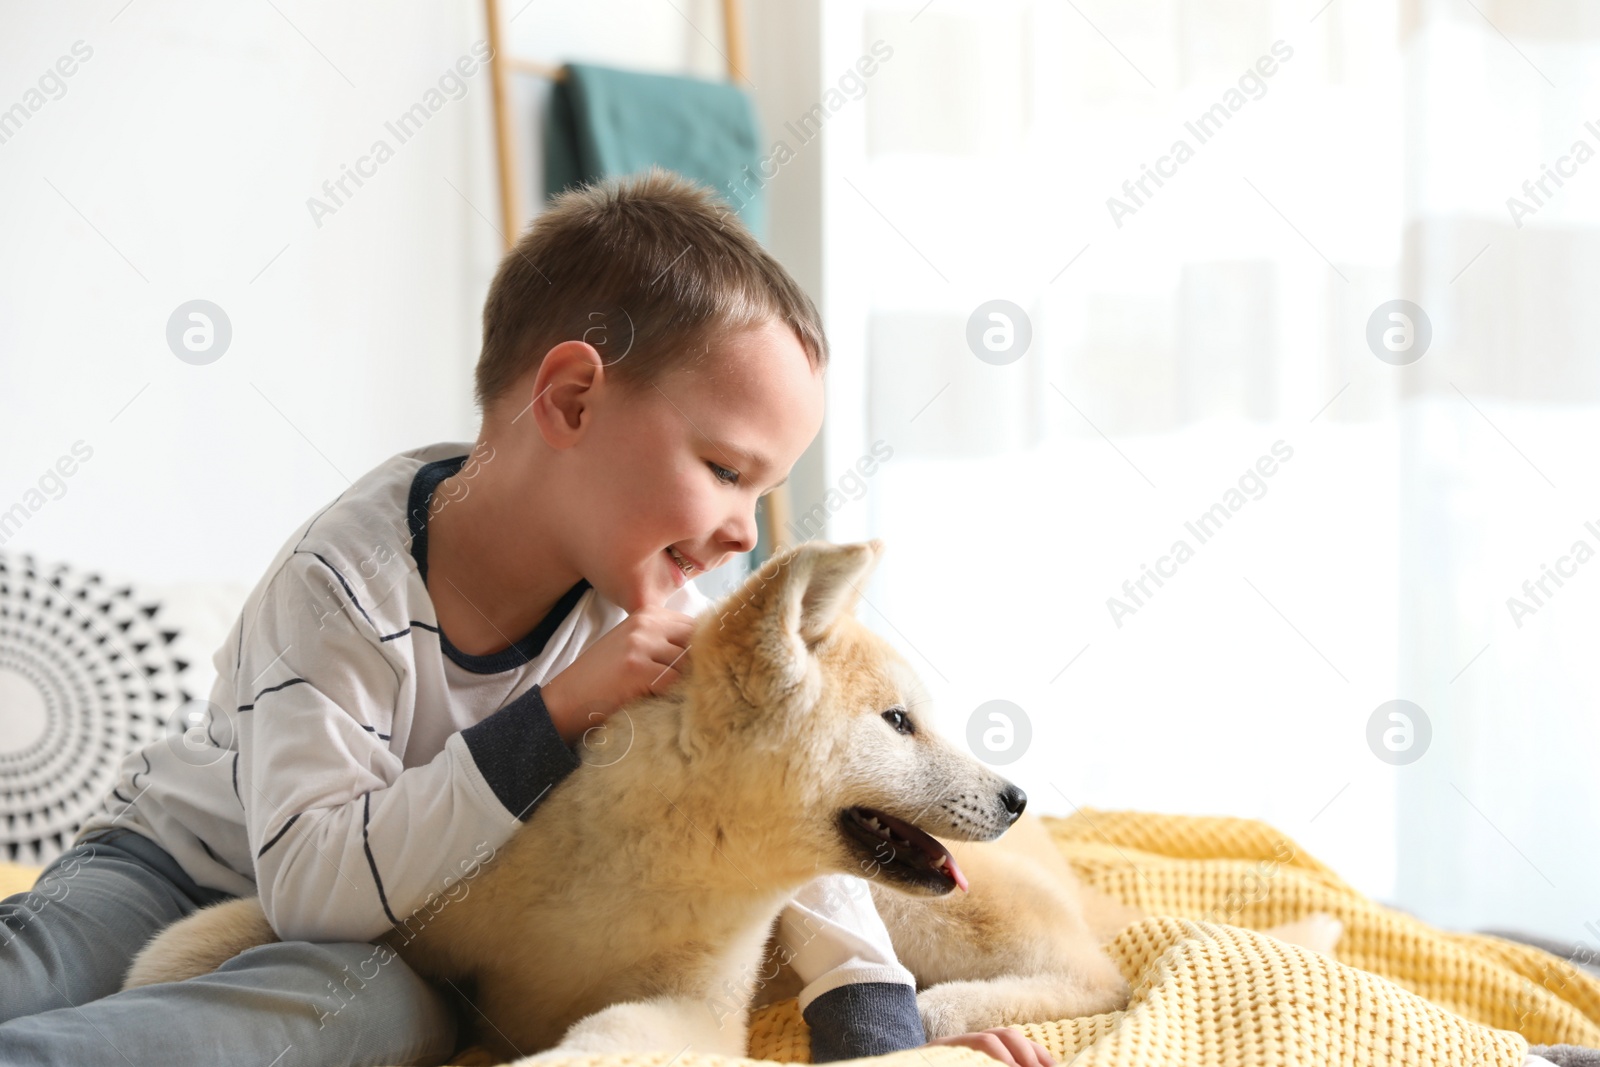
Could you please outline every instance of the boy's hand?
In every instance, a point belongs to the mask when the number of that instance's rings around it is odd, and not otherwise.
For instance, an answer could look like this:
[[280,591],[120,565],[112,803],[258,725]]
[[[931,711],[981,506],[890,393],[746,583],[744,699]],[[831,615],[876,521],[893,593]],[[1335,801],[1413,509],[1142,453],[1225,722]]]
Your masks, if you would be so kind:
[[932,1040],[924,1047],[940,1045],[968,1047],[985,1053],[1009,1067],[1053,1067],[1055,1060],[1044,1046],[1025,1037],[1020,1031],[1007,1027],[994,1027],[987,1030]]
[[571,746],[589,729],[602,723],[621,706],[641,696],[666,692],[679,678],[695,623],[694,617],[657,606],[645,606],[627,617],[582,653],[568,667],[542,685],[541,694],[559,735]]

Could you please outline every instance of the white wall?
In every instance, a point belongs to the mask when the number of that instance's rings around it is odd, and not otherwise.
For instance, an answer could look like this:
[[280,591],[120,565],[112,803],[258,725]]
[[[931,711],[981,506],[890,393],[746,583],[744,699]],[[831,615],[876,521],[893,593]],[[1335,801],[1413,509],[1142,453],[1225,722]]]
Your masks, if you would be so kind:
[[[63,495],[33,514],[4,546],[156,580],[218,578],[252,582],[290,530],[366,469],[403,447],[471,433],[469,375],[476,344],[474,313],[498,243],[451,184],[486,211],[493,202],[485,151],[487,77],[481,72],[403,145],[383,125],[418,100],[482,33],[461,7],[415,5],[390,15],[377,6],[221,5],[158,1],[11,10],[0,42],[5,105],[81,39],[93,55],[0,149],[0,194],[8,214],[0,260],[0,359],[7,385],[0,403],[0,507],[8,507],[79,438],[94,449]],[[212,364],[194,367],[175,358],[164,337],[176,306],[196,297],[219,304],[233,325],[230,348]],[[316,225],[305,203],[382,137],[396,152],[342,207]]]

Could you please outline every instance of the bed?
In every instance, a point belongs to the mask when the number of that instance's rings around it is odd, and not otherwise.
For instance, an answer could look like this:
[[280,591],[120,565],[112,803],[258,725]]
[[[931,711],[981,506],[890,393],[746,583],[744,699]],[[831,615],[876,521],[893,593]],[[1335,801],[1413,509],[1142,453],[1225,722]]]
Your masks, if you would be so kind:
[[[1540,948],[1489,935],[1445,932],[1364,897],[1273,827],[1252,820],[1080,809],[1072,818],[1044,818],[1055,844],[1084,881],[1153,915],[1122,930],[1108,948],[1135,988],[1128,1010],[1079,1019],[1033,1021],[1020,1028],[1073,1067],[1166,1067],[1173,1064],[1247,1067],[1301,1063],[1349,1065],[1436,1064],[1525,1067],[1530,1047],[1563,1063],[1558,1045],[1600,1048],[1600,978]],[[793,999],[764,1007],[752,1020],[749,1054],[752,1060],[809,1063],[809,1038]],[[1344,921],[1345,931],[1333,958],[1281,942],[1256,931],[1312,912],[1327,911]],[[990,1059],[968,1049],[935,1048],[875,1057],[885,1067],[940,1067],[945,1062],[980,1067]],[[660,1067],[663,1055],[590,1058],[587,1067]],[[0,894],[30,886],[34,870],[0,863]],[[700,1067],[733,1067],[742,1061],[699,1055]],[[487,1063],[468,1048],[453,1063]]]

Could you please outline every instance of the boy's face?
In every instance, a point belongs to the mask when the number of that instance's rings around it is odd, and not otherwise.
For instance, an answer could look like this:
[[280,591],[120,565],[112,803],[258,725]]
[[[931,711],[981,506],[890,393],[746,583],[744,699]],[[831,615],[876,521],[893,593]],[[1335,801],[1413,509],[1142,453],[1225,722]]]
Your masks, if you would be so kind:
[[[756,501],[781,482],[820,429],[824,410],[824,383],[792,331],[781,322],[770,322],[710,345],[704,357],[679,366],[637,393],[605,381],[591,391],[591,422],[568,455],[578,538],[567,550],[598,592],[631,613],[647,605],[660,605],[685,582],[756,546]],[[674,559],[674,551],[694,566],[687,575]]]

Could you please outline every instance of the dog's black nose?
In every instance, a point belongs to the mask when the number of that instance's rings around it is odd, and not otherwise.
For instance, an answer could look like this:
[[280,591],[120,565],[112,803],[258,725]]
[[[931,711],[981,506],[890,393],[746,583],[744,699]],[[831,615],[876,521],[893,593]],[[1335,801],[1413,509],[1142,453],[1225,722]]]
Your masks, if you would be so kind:
[[1014,785],[1009,785],[1001,794],[1002,800],[1006,808],[1011,815],[1013,821],[1023,813],[1027,800],[1025,792],[1020,788]]

